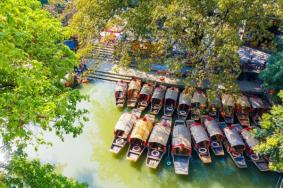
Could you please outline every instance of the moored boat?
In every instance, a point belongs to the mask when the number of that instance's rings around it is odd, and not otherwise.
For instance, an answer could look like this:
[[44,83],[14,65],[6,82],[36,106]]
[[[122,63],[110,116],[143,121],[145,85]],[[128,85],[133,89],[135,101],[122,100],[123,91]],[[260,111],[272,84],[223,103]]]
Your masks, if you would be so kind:
[[172,119],[171,117],[163,116],[160,122],[156,123],[149,138],[148,143],[148,150],[146,162],[146,166],[155,169],[157,168],[164,155],[166,152],[166,148],[168,140],[170,135],[172,123]]
[[145,149],[148,138],[152,130],[155,118],[155,116],[154,115],[146,114],[144,117],[137,120],[129,138],[130,147],[129,147],[127,155],[127,160],[129,160],[135,162],[137,161]]
[[153,92],[154,88],[154,84],[152,83],[145,83],[143,86],[139,95],[137,108],[143,111],[144,110],[146,109],[150,102]]
[[205,129],[200,123],[196,122],[190,124],[190,129],[194,146],[194,148],[202,162],[205,163],[210,163],[212,162],[210,152],[209,150],[210,142],[209,138]]
[[172,87],[168,88],[165,95],[164,110],[164,115],[167,116],[171,117],[173,114],[176,108],[177,104],[178,97],[179,93],[179,89],[175,87]]
[[223,128],[226,139],[224,141],[224,146],[234,162],[238,168],[246,168],[247,166],[245,158],[243,154],[243,153],[245,149],[245,145],[243,140],[236,129],[230,126],[228,127]]
[[114,137],[113,141],[111,145],[110,151],[113,153],[117,154],[126,146],[128,137],[137,119],[140,118],[141,114],[141,111],[136,109],[133,109],[132,112],[126,112],[122,114],[115,126],[114,131]]
[[221,114],[224,120],[227,124],[233,124],[234,122],[234,115],[235,105],[235,101],[233,96],[229,94],[223,94],[221,98],[222,104],[222,110]]
[[162,107],[163,107],[165,94],[166,90],[166,86],[160,85],[161,86],[157,86],[154,90],[154,91],[151,101],[151,111],[150,109],[151,114],[155,115],[159,114],[160,111]]
[[210,138],[210,146],[215,156],[222,156],[224,155],[223,144],[222,144],[224,137],[223,133],[219,126],[215,120],[215,119],[209,116],[205,119],[204,124],[208,133],[208,134]]
[[208,103],[208,116],[212,117],[217,121],[219,121],[220,112],[221,110],[221,106],[222,106],[220,97],[216,96],[215,98],[211,100],[209,98]]
[[201,120],[201,115],[204,115],[204,112],[206,108],[207,104],[207,98],[204,92],[200,90],[198,90],[194,92],[192,100],[192,104],[191,117],[192,120],[199,121]]
[[246,128],[242,130],[241,129],[241,134],[246,144],[247,149],[246,147],[245,153],[251,160],[260,171],[268,171],[269,169],[268,165],[268,161],[262,156],[254,152],[254,148],[257,144],[258,146],[259,141],[252,136],[250,132],[251,129],[250,128]]
[[249,99],[252,109],[250,113],[251,119],[253,123],[253,124],[258,126],[259,124],[259,120],[263,113],[266,112],[269,107],[266,101],[265,103],[260,97],[256,96],[252,96],[250,97],[249,98]]
[[239,97],[236,102],[236,116],[238,120],[243,127],[248,127],[252,126],[250,124],[249,114],[251,111],[251,106],[247,97],[243,95]]
[[189,114],[191,107],[191,100],[192,98],[191,93],[186,90],[185,90],[180,94],[178,108],[177,107],[178,114],[178,119],[184,120],[184,122],[187,118]]
[[172,155],[175,172],[177,174],[184,175],[188,175],[189,171],[189,163],[191,156],[191,136],[189,130],[186,125],[185,121],[181,120],[176,120],[174,126],[173,130],[172,143],[172,148],[171,153]]
[[129,84],[127,95],[127,107],[132,108],[136,107],[137,102],[138,98],[141,88],[141,80],[137,79],[133,78]]
[[123,107],[126,101],[127,96],[127,92],[128,84],[122,80],[121,80],[117,82],[115,89],[115,96],[116,106],[119,107]]

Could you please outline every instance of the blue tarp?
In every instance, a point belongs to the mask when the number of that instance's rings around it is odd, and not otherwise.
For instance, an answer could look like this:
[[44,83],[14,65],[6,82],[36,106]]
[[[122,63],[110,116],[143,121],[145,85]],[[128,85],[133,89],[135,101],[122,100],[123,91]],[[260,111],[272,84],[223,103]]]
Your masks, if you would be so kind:
[[77,45],[75,41],[73,40],[65,40],[64,43],[67,47],[68,46],[71,50],[75,50],[77,47]]

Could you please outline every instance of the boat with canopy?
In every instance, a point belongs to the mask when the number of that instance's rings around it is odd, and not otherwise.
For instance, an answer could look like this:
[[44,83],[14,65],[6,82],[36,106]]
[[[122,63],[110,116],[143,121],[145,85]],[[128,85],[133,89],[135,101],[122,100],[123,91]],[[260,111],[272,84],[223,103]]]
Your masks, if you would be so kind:
[[143,111],[144,110],[146,109],[150,102],[153,92],[154,88],[154,84],[152,83],[145,83],[143,86],[139,95],[137,108]]
[[250,127],[249,113],[251,112],[251,106],[247,97],[243,95],[239,97],[236,102],[236,116],[238,120],[243,127]]
[[241,130],[241,134],[246,144],[246,148],[245,152],[246,156],[250,158],[251,160],[260,171],[269,171],[268,162],[264,157],[254,152],[254,147],[259,144],[259,141],[252,136],[250,130],[252,129],[248,128],[244,128],[246,129]]
[[191,135],[188,128],[187,127],[185,121],[181,120],[176,120],[174,125],[172,139],[172,146],[171,155],[172,155],[175,172],[177,174],[184,175],[188,175],[189,171],[189,163],[191,156],[192,151],[191,148]]
[[203,115],[205,111],[207,104],[207,98],[204,92],[200,90],[194,92],[192,100],[192,104],[191,119],[196,121],[200,121],[201,119],[201,115]]
[[172,123],[172,118],[167,116],[162,116],[161,121],[155,124],[149,138],[148,143],[148,151],[146,161],[146,166],[151,167],[149,168],[155,169],[157,168],[164,155],[166,152],[166,148],[171,131]]
[[210,138],[210,146],[215,156],[224,156],[224,151],[223,146],[222,142],[223,144],[224,137],[223,133],[218,124],[215,120],[215,119],[209,116],[205,119],[204,124],[208,133],[208,134]]
[[122,114],[115,126],[114,131],[114,138],[111,145],[110,152],[117,154],[126,146],[128,137],[134,125],[138,118],[140,118],[141,114],[141,111],[136,109],[133,109],[132,112],[126,112]]
[[161,86],[157,86],[154,90],[154,91],[151,101],[151,108],[150,110],[151,114],[155,115],[159,114],[160,111],[163,106],[166,89],[166,86],[160,85]]
[[210,100],[209,98],[208,103],[208,116],[212,117],[217,121],[219,121],[219,118],[222,105],[220,97],[216,96],[215,98]]
[[190,129],[194,146],[194,148],[202,162],[205,163],[210,163],[212,162],[210,153],[209,148],[210,144],[210,140],[204,127],[200,123],[196,122],[190,124]]
[[224,133],[226,138],[224,141],[224,146],[234,162],[238,168],[246,168],[247,166],[245,158],[243,154],[243,153],[245,149],[245,144],[243,140],[238,132],[235,127],[230,126],[224,128]]
[[130,147],[129,147],[127,155],[127,160],[129,160],[135,162],[137,161],[145,149],[146,147],[148,138],[152,130],[155,119],[155,117],[154,115],[146,114],[144,117],[137,120],[129,138]]
[[173,114],[177,105],[177,102],[179,93],[179,89],[175,87],[171,87],[167,89],[165,96],[164,113],[165,116],[167,116],[171,117]]
[[129,84],[127,95],[128,98],[127,103],[127,107],[132,108],[136,107],[137,102],[139,95],[139,93],[141,89],[141,80],[137,79],[133,78]]
[[119,107],[124,107],[124,105],[126,101],[127,96],[127,92],[128,84],[125,82],[121,80],[117,82],[115,89],[115,96],[116,106]]
[[259,125],[259,120],[263,113],[267,111],[269,107],[269,105],[263,100],[259,97],[257,96],[253,96],[249,97],[249,99],[252,109],[250,114],[252,122],[256,125]]
[[177,109],[178,115],[178,119],[184,120],[184,122],[187,118],[191,109],[191,101],[192,97],[190,92],[188,92],[185,90],[180,94],[178,107]]
[[229,94],[223,94],[221,99],[222,101],[222,110],[221,114],[223,118],[226,123],[230,124],[234,123],[234,117],[235,105],[235,101],[233,96]]

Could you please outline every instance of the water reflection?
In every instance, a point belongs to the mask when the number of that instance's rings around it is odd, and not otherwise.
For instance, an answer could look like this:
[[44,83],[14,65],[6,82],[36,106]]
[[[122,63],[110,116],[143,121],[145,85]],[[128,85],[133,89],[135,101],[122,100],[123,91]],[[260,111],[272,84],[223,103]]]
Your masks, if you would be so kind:
[[37,153],[30,149],[28,151],[31,157],[38,157],[44,162],[50,162],[59,164],[58,170],[62,172],[67,176],[76,178],[80,181],[88,182],[91,187],[102,187],[129,188],[127,187],[143,188],[147,187],[154,188],[178,187],[195,188],[209,187],[216,188],[237,188],[241,187],[250,188],[271,188],[275,187],[278,175],[274,173],[261,173],[250,162],[248,169],[237,169],[229,156],[217,158],[213,157],[213,163],[209,165],[203,165],[194,152],[190,165],[190,172],[189,176],[178,176],[174,174],[173,166],[167,166],[166,161],[162,161],[161,165],[156,171],[152,170],[145,166],[145,153],[135,165],[126,160],[126,149],[117,156],[114,155],[108,151],[113,137],[113,127],[120,116],[122,112],[115,107],[113,93],[114,87],[113,83],[99,81],[94,84],[87,85],[82,88],[82,92],[90,96],[90,101],[81,103],[80,106],[88,108],[90,112],[88,115],[90,121],[86,124],[83,134],[76,138],[66,135],[63,143],[51,133],[46,134],[45,137],[53,142],[53,147],[40,147]]

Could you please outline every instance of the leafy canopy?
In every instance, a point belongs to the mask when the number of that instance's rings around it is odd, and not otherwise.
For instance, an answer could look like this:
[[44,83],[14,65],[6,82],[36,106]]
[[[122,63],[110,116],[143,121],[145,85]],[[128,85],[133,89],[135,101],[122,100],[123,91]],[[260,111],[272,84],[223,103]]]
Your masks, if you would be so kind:
[[37,141],[42,142],[40,134],[34,135],[34,129],[41,131],[43,130],[48,131],[55,130],[58,136],[62,136],[63,133],[69,133],[75,136],[82,132],[82,120],[75,124],[74,121],[79,119],[85,112],[76,108],[78,102],[84,98],[78,90],[73,90],[65,87],[60,81],[77,63],[77,58],[73,52],[63,45],[63,40],[68,37],[66,30],[62,27],[60,22],[54,18],[46,11],[42,9],[39,1],[35,0],[6,0],[0,2],[0,97],[0,133],[5,143],[25,144],[33,138],[37,138]]

